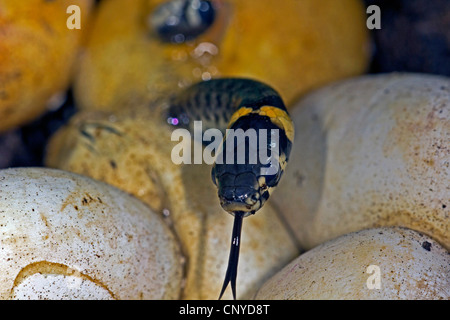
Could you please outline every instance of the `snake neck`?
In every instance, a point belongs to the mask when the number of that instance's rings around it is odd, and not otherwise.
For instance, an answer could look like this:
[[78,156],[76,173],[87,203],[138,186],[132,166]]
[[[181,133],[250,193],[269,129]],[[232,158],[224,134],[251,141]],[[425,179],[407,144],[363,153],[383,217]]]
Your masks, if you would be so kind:
[[167,122],[172,126],[186,128],[192,133],[194,129],[194,121],[202,121],[202,128],[203,132],[211,128],[220,129],[224,135],[226,130],[229,127],[232,116],[242,108],[254,111],[264,106],[271,106],[286,111],[285,105],[277,92],[269,86],[263,83],[249,79],[223,78],[200,82],[189,87],[171,99],[166,115]]

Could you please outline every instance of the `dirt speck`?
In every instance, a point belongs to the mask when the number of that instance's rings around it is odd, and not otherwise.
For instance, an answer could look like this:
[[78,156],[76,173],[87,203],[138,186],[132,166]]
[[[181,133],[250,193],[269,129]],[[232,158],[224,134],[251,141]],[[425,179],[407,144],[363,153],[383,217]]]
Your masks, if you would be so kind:
[[431,246],[432,246],[430,242],[426,241],[425,240],[422,244],[422,248],[423,248],[428,251],[431,251]]

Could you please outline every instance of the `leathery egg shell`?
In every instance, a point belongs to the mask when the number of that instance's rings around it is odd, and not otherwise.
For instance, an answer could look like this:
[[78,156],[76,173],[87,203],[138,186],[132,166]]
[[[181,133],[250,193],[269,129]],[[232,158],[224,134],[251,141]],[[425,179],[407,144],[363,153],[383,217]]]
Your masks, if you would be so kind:
[[83,176],[54,169],[38,168],[14,168],[0,171],[0,299],[178,299],[182,277],[182,264],[178,244],[165,222],[141,202],[116,188]]
[[[230,239],[233,223],[233,217],[224,211],[220,205],[216,188],[211,180],[211,167],[205,163],[177,165],[172,160],[172,150],[179,143],[171,140],[172,131],[153,110],[138,109],[131,112],[126,110],[112,115],[84,110],[77,114],[68,125],[55,135],[49,145],[46,162],[48,166],[82,174],[108,183],[134,195],[147,204],[157,212],[161,212],[172,225],[187,260],[185,284],[181,295],[181,299],[217,299],[225,276],[229,253]],[[268,203],[253,216],[246,218],[243,225],[237,286],[237,299],[250,299],[268,278],[299,254],[296,243],[286,229],[276,210]],[[225,300],[233,297],[229,288],[223,296]],[[190,144],[191,139],[185,139],[183,143]]]
[[434,240],[413,230],[399,227],[368,229],[353,233],[347,234],[318,246],[301,255],[264,284],[256,296],[256,299],[406,299],[450,299],[450,254]]
[[403,73],[369,75],[339,82],[323,88],[304,97],[291,113],[295,126],[295,141],[285,175],[272,197],[294,232],[303,248],[308,249],[343,234],[369,228],[388,226],[402,226],[422,232],[434,238],[448,250],[450,246],[449,191],[450,161],[449,137],[450,127],[450,78],[432,75]]

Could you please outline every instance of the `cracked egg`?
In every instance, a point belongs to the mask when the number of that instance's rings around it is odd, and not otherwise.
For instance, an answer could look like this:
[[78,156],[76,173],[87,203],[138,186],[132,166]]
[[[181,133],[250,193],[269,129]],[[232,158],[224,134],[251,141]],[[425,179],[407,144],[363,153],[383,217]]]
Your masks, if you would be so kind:
[[175,299],[179,297],[182,278],[182,259],[177,241],[163,220],[139,200],[109,185],[75,174],[53,169],[35,168],[17,168],[0,171],[0,299]]
[[[132,113],[126,110],[112,114],[83,110],[72,119],[69,124],[54,136],[48,146],[46,162],[48,166],[81,174],[110,184],[135,196],[157,212],[166,217],[166,221],[170,222],[186,257],[185,285],[180,298],[188,300],[195,299],[218,299],[227,264],[230,237],[233,221],[232,217],[221,208],[217,195],[217,191],[211,179],[211,167],[204,163],[200,165],[177,165],[171,161],[172,148],[176,145],[171,139],[171,131],[152,110],[139,109]],[[268,203],[254,216],[245,221],[239,265],[238,299],[249,299],[268,277],[299,254],[296,245],[274,208]],[[231,298],[231,290],[225,293],[224,299]]]

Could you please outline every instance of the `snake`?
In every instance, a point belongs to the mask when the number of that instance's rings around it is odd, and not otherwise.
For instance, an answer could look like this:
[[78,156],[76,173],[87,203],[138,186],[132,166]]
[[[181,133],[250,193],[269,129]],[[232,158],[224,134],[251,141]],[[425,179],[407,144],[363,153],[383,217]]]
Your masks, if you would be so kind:
[[[282,176],[289,158],[294,138],[294,126],[281,96],[274,88],[256,79],[240,78],[217,78],[192,84],[169,99],[168,108],[165,114],[166,120],[172,127],[183,127],[193,133],[196,121],[201,121],[203,133],[211,129],[220,130],[222,139],[211,172],[212,181],[216,188],[221,207],[234,217],[228,265],[219,298],[220,300],[230,283],[233,296],[236,300],[236,284],[243,219],[254,214],[261,209],[277,186]],[[175,44],[194,39],[208,30],[213,23],[216,14],[213,2],[202,0],[172,0],[164,2],[154,10],[150,18],[152,29],[158,36],[161,41]]]
[[[203,130],[207,130],[215,127],[222,132],[224,137],[211,170],[212,181],[217,188],[218,197],[222,208],[234,217],[231,246],[227,269],[223,286],[219,298],[221,298],[228,284],[231,283],[233,298],[236,298],[236,283],[241,233],[243,218],[254,214],[261,209],[279,182],[288,162],[294,138],[294,126],[283,101],[278,92],[268,85],[257,80],[244,78],[219,78],[196,83],[186,88],[171,100],[166,114],[167,122],[174,127],[182,127],[192,131],[194,122],[198,120],[204,122]],[[265,155],[257,157],[256,161],[251,161],[251,154]],[[226,159],[229,154],[232,161],[217,161],[217,158]],[[242,154],[243,149],[244,154],[241,162],[237,161],[238,156]],[[229,133],[241,132],[241,136]],[[254,133],[253,140],[248,132]]]

